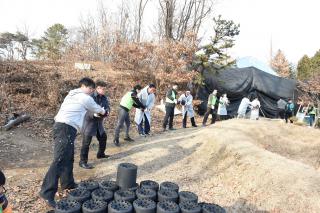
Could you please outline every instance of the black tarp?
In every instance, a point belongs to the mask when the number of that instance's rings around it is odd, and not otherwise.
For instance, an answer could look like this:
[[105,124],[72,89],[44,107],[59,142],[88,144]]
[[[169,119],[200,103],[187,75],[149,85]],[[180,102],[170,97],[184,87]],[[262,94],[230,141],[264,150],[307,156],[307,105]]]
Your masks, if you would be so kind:
[[231,104],[227,108],[229,116],[235,116],[237,113],[238,107],[241,101],[244,96],[254,97],[257,96],[261,104],[261,110],[266,117],[272,118],[276,117],[277,111],[277,106],[276,102],[281,98],[286,100],[290,98],[294,99],[294,93],[296,85],[296,81],[275,76],[264,72],[254,67],[249,67],[245,68],[232,68],[215,72],[205,70],[203,71],[204,85],[198,89],[197,98],[203,101],[199,108],[199,113],[201,114],[206,110],[207,100],[209,95],[214,89],[218,89],[218,96],[219,96],[226,92]]

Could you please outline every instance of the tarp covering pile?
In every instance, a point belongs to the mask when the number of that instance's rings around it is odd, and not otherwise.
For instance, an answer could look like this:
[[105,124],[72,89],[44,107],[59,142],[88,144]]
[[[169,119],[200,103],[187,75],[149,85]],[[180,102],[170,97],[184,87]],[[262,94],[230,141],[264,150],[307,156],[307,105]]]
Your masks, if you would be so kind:
[[232,68],[215,72],[204,70],[203,74],[205,86],[199,88],[197,96],[199,99],[203,101],[199,108],[199,113],[201,114],[206,110],[207,100],[209,95],[214,89],[218,89],[218,97],[224,93],[227,93],[230,103],[227,108],[229,116],[235,116],[237,113],[238,107],[243,97],[247,95],[251,101],[253,97],[258,97],[261,104],[261,110],[260,115],[270,118],[276,117],[277,113],[277,101],[281,98],[285,100],[289,98],[296,99],[294,93],[296,85],[296,81],[275,76],[264,72],[254,67],[248,67],[246,68]]

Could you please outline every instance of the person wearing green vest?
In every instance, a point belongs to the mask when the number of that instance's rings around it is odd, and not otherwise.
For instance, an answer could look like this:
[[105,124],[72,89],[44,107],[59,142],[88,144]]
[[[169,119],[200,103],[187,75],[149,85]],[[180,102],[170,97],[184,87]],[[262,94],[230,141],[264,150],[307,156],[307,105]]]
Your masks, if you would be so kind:
[[120,104],[118,116],[118,120],[117,125],[115,130],[114,143],[116,146],[120,146],[119,140],[120,130],[123,126],[124,122],[126,126],[126,136],[123,140],[132,142],[134,141],[129,135],[130,120],[129,113],[132,107],[139,108],[143,111],[145,107],[140,101],[137,95],[140,91],[143,88],[139,85],[135,85],[133,89],[125,94],[122,98]]
[[171,90],[170,88],[166,94],[165,107],[165,109],[166,113],[164,118],[163,125],[163,131],[166,131],[166,127],[169,122],[169,130],[175,130],[173,127],[174,110],[177,103],[177,91],[178,87],[177,85],[173,85]]
[[207,106],[207,110],[204,116],[202,126],[206,126],[206,123],[209,115],[210,113],[212,117],[211,120],[211,124],[214,124],[216,119],[217,105],[219,102],[218,98],[217,97],[217,90],[213,90],[213,92],[209,95],[208,100]]
[[309,121],[309,125],[312,127],[314,123],[316,114],[316,109],[313,104],[310,104],[308,108]]

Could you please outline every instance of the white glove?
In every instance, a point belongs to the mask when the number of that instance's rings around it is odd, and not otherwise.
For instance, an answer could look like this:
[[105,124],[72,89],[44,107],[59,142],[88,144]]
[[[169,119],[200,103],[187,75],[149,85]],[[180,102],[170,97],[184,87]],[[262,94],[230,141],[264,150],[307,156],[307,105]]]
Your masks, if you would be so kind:
[[177,100],[175,98],[174,103],[177,104]]
[[97,118],[101,117],[101,115],[97,113],[94,113],[94,117],[99,117]]
[[215,109],[215,106],[213,105],[211,105],[211,109]]

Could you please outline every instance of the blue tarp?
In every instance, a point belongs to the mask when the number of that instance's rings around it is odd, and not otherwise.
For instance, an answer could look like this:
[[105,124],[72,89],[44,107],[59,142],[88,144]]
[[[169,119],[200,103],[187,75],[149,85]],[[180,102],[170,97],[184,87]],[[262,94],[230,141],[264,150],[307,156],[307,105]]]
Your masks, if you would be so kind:
[[278,76],[278,75],[273,69],[263,62],[253,57],[247,56],[249,57],[246,57],[240,58],[236,60],[236,65],[238,68],[253,67],[254,67],[265,72],[273,75]]

